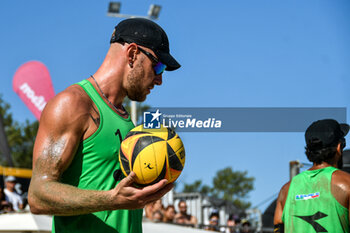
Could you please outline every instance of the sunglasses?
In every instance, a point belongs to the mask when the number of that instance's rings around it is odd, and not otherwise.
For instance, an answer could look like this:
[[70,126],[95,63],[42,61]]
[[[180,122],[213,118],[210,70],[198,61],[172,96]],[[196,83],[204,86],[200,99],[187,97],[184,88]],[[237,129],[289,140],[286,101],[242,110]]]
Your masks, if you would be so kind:
[[156,75],[159,75],[163,73],[167,66],[159,61],[159,60],[150,53],[140,47],[137,48],[151,60],[153,64],[153,68]]

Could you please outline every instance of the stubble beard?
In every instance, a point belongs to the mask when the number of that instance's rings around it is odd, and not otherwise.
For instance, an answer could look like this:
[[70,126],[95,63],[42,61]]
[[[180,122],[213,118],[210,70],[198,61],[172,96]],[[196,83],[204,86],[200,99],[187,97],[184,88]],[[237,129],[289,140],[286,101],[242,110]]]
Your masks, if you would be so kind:
[[142,82],[144,75],[145,77],[145,72],[141,64],[138,64],[138,65],[134,67],[128,75],[127,78],[129,85],[128,92],[127,90],[127,95],[130,100],[135,101],[141,102],[145,100],[146,98],[146,94],[143,89]]

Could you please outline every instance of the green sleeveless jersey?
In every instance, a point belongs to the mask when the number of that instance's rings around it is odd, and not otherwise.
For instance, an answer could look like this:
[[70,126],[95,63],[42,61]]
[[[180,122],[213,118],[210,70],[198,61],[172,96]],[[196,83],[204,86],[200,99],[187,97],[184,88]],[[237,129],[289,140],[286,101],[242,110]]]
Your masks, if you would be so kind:
[[292,179],[283,211],[282,220],[284,223],[286,233],[310,233],[319,232],[342,233],[349,233],[349,221],[348,214],[349,210],[341,205],[334,197],[331,192],[331,180],[333,172],[337,170],[335,167],[327,167],[326,168],[315,170],[308,170],[299,174]]
[[[98,108],[100,117],[100,125],[96,132],[88,138],[81,142],[72,162],[62,176],[62,183],[69,184],[81,189],[92,190],[110,190],[116,187],[117,183],[113,177],[113,172],[121,167],[118,160],[118,153],[120,146],[120,138],[124,138],[126,135],[134,126],[130,118],[124,119],[109,108],[89,81],[85,80],[78,83],[86,92]],[[84,215],[70,216],[54,216],[52,231],[54,233],[124,233],[142,233],[142,209],[137,210],[125,210],[103,211]]]

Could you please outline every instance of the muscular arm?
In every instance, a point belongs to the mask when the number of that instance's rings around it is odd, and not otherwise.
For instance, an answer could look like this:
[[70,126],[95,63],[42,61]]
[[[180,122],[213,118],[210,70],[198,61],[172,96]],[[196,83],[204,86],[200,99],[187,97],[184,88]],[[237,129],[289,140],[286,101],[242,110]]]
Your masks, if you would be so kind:
[[349,223],[350,221],[350,174],[346,172],[339,170],[338,170],[333,173],[332,178],[332,184],[331,188],[332,190],[332,194],[338,202],[340,204],[349,210]]
[[277,199],[276,207],[274,215],[274,225],[281,224],[283,224],[282,220],[282,216],[285,203],[285,202],[287,198],[289,187],[290,186],[290,182],[287,182],[281,189],[279,195]]
[[70,88],[57,96],[51,101],[47,105],[42,114],[33,154],[33,174],[29,190],[28,198],[32,213],[38,214],[65,215],[77,215],[106,210],[143,208],[144,205],[161,197],[172,188],[172,185],[166,185],[166,180],[163,180],[156,184],[142,189],[133,188],[133,184],[135,174],[132,173],[118,184],[116,188],[108,191],[84,190],[60,182],[61,175],[71,163],[78,146],[84,135],[89,129],[89,119],[91,119],[88,103],[82,96],[76,88]]

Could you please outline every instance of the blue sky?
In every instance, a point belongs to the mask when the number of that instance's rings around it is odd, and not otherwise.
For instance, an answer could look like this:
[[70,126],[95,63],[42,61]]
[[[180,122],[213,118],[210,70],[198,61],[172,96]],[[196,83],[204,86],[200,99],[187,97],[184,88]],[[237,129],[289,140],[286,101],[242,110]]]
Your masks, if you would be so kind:
[[[145,103],[157,107],[349,107],[350,103],[348,90],[350,71],[350,15],[350,3],[345,0],[312,0],[306,1],[300,0],[286,1],[274,0],[186,1],[182,0],[174,1],[157,0],[149,1],[130,0],[122,2],[121,12],[126,14],[145,15],[151,3],[163,5],[158,22],[168,34],[172,53],[183,66],[180,70],[173,72],[166,72],[163,77],[163,86],[155,88]],[[39,0],[35,1],[13,0],[0,2],[0,22],[1,26],[0,49],[0,92],[5,100],[10,103],[15,119],[21,122],[36,119],[12,90],[12,79],[17,67],[30,60],[38,60],[48,66],[56,93],[94,73],[101,64],[109,46],[109,39],[114,27],[121,19],[106,16],[108,1],[49,1]],[[289,161],[298,159],[305,162],[303,133],[181,133],[185,145],[187,154],[185,169],[179,181],[190,183],[200,178],[205,184],[210,184],[217,170],[230,166],[235,170],[248,170],[248,175],[256,177],[255,190],[251,192],[249,200],[255,205],[277,192],[289,178]],[[267,205],[261,205],[259,209],[263,210]]]

